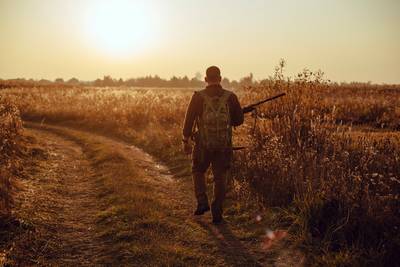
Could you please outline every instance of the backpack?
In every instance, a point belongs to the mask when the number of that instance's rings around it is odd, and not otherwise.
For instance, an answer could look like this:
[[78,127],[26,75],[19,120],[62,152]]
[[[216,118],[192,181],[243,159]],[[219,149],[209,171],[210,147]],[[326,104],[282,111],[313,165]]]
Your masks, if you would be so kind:
[[220,150],[224,150],[232,147],[232,129],[228,101],[231,94],[229,91],[224,90],[222,96],[218,96],[210,97],[203,91],[198,92],[203,99],[203,112],[199,117],[197,123],[199,134],[201,147],[211,151]]

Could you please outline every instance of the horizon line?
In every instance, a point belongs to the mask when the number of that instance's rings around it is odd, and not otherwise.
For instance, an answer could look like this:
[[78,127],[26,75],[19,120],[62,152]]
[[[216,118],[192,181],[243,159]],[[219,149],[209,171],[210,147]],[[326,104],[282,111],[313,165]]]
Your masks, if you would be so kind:
[[[181,76],[173,75],[167,79],[156,74],[148,74],[150,75],[131,77],[127,78],[117,77],[113,77],[110,75],[104,75],[100,77],[93,79],[80,79],[76,77],[66,78],[62,77],[58,77],[53,79],[47,78],[27,78],[23,77],[11,78],[4,78],[0,77],[0,81],[25,81],[38,82],[63,83],[68,83],[68,81],[75,79],[79,82],[86,83],[93,83],[98,80],[104,81],[104,78],[109,77],[114,81],[119,81],[122,79],[123,82],[128,82],[126,81],[147,78],[158,78],[164,81],[171,81],[174,77],[180,80],[185,78],[185,77],[189,79],[189,81],[193,80],[197,82],[206,82],[202,79],[198,79],[196,75],[192,77],[185,75]],[[346,81],[344,80],[340,81],[336,81],[329,79],[321,79],[328,84],[360,84],[388,86],[396,86],[400,85],[400,83],[376,82],[370,80],[368,81]],[[249,75],[242,77],[238,79],[231,79],[227,77],[222,77],[222,80],[227,79],[230,83],[235,82],[240,83],[243,79],[248,78],[253,74],[249,72]],[[273,79],[273,75],[265,78],[257,79],[252,76],[252,81],[256,83]],[[295,80],[296,77],[290,76],[286,76],[285,82],[289,77],[291,82]],[[59,81],[59,82],[55,81],[62,78],[63,82]]]

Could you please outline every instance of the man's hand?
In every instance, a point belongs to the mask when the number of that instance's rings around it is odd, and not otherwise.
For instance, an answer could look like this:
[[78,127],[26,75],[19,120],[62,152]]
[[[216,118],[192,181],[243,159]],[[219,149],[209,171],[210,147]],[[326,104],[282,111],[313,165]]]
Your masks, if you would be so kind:
[[189,141],[191,140],[185,139],[183,141],[183,151],[186,155],[190,155],[192,153],[192,149],[193,149],[191,142]]

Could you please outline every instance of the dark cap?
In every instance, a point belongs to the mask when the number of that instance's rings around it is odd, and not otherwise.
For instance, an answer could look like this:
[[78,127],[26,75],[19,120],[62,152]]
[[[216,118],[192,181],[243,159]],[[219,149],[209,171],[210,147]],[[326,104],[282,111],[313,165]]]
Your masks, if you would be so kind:
[[216,79],[221,77],[220,69],[219,68],[215,66],[210,66],[212,67],[207,68],[206,73],[206,77],[212,79]]

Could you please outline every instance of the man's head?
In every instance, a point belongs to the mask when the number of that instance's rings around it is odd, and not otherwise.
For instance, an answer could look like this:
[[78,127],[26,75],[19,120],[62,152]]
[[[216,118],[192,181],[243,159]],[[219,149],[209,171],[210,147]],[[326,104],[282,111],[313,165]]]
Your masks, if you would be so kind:
[[208,68],[207,67],[205,80],[209,85],[214,84],[219,84],[221,81],[221,75],[220,70],[219,68],[215,66],[212,66]]

